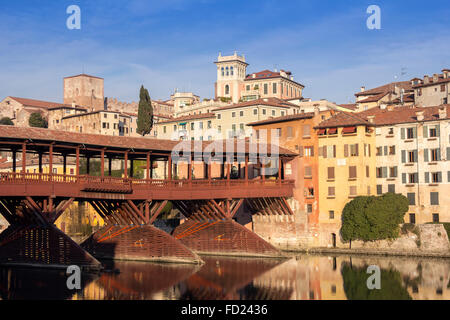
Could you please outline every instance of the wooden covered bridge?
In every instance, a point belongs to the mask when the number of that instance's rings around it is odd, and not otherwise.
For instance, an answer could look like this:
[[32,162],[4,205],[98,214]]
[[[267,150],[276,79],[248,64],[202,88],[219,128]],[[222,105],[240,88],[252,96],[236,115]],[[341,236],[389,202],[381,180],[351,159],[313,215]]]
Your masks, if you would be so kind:
[[[0,236],[0,263],[54,266],[78,265],[88,267],[101,267],[96,258],[108,258],[152,261],[195,262],[202,261],[196,253],[267,256],[275,256],[280,254],[278,250],[251,231],[232,220],[243,205],[252,214],[293,215],[286,198],[292,196],[294,181],[284,179],[284,165],[297,155],[281,147],[274,154],[270,145],[252,143],[248,140],[218,141],[178,141],[85,134],[43,129],[0,126],[0,151],[12,153],[12,172],[0,173],[0,213],[9,222],[9,226]],[[87,201],[104,220],[107,224],[79,246],[53,224],[74,201]],[[184,216],[185,220],[170,236],[152,225],[169,202]],[[37,172],[27,172],[26,157],[38,157],[39,162]],[[123,171],[121,177],[112,177],[112,161],[123,161]],[[64,174],[55,174],[53,168],[54,157],[63,157]],[[136,178],[133,161],[144,163],[144,177]],[[93,158],[101,165],[98,173],[90,175],[90,163]],[[67,158],[75,160],[75,172],[67,172]],[[49,174],[43,174],[42,159],[48,157]],[[154,179],[153,170],[157,170],[161,179]],[[261,165],[269,159],[270,166]],[[21,167],[17,167],[18,157],[21,161]]]

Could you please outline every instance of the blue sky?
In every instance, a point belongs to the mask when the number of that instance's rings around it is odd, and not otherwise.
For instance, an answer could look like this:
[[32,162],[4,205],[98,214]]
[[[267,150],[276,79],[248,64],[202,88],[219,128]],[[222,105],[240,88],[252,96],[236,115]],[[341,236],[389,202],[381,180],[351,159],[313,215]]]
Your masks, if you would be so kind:
[[[272,68],[291,70],[297,81],[305,85],[304,96],[316,99],[325,98],[338,103],[346,103],[354,100],[354,95],[362,85],[369,88],[398,79],[405,80],[439,72],[445,67],[450,68],[450,7],[447,0],[419,1],[415,0],[363,1],[341,0],[337,1],[225,0],[173,0],[155,1],[135,0],[119,1],[97,0],[93,1],[59,0],[2,1],[0,8],[0,100],[9,95],[62,102],[62,77],[84,72],[105,78],[105,96],[118,98],[125,101],[137,101],[140,84],[147,87],[153,99],[167,99],[175,89],[192,91],[204,98],[213,97],[216,72],[214,62],[219,52],[230,55],[235,51],[245,55],[249,64],[248,73]],[[68,30],[66,8],[73,3],[81,7],[81,30]],[[370,30],[366,28],[367,7],[374,4],[381,8],[381,30]],[[403,67],[407,75],[400,76]]]

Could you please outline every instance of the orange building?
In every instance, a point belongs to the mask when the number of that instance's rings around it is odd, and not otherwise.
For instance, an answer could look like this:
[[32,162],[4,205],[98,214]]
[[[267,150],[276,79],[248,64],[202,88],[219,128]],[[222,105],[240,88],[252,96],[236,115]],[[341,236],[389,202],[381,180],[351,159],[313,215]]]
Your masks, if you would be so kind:
[[[257,138],[262,139],[267,135],[267,140],[273,143],[272,134],[277,134],[279,141],[279,145],[299,154],[299,156],[286,165],[285,172],[286,178],[295,180],[294,197],[296,205],[293,207],[296,212],[295,223],[290,226],[290,231],[295,230],[297,240],[289,236],[293,241],[302,242],[302,239],[309,241],[315,237],[306,237],[307,233],[313,233],[318,228],[319,218],[319,172],[318,159],[319,153],[317,132],[313,129],[322,121],[328,119],[331,115],[333,111],[327,111],[319,112],[317,108],[315,112],[297,114],[274,118],[248,124],[252,127]],[[298,246],[306,245],[306,243],[291,243],[291,245]],[[273,233],[270,238],[277,238]],[[281,230],[277,231],[273,232],[285,232]],[[277,237],[283,237],[281,234]]]

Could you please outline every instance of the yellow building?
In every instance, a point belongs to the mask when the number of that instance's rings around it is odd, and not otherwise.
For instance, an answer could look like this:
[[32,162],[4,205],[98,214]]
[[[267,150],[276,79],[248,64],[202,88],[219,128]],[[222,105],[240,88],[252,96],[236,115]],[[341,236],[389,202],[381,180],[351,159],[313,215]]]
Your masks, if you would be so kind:
[[376,181],[375,132],[372,124],[352,113],[341,112],[317,126],[319,153],[319,196],[320,210],[319,214],[320,236],[320,246],[334,247],[342,245],[340,237],[341,217],[343,209],[347,203],[357,196],[376,195]]

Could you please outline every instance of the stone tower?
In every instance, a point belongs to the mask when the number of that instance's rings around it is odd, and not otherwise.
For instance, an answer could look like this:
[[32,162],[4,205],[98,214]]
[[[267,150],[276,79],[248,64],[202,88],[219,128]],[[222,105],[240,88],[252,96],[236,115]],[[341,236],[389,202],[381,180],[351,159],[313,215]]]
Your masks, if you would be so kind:
[[238,103],[241,96],[241,92],[244,88],[244,80],[246,76],[246,69],[248,65],[245,61],[245,56],[239,56],[235,51],[234,55],[228,56],[222,56],[220,52],[218,58],[215,63],[217,66],[217,73],[216,92],[215,94],[216,98],[220,97],[224,97],[231,98],[234,103]]
[[70,104],[74,103],[81,106],[86,107],[91,111],[104,110],[104,79],[97,77],[84,74],[81,74],[76,76],[72,76],[64,78],[64,104]]

